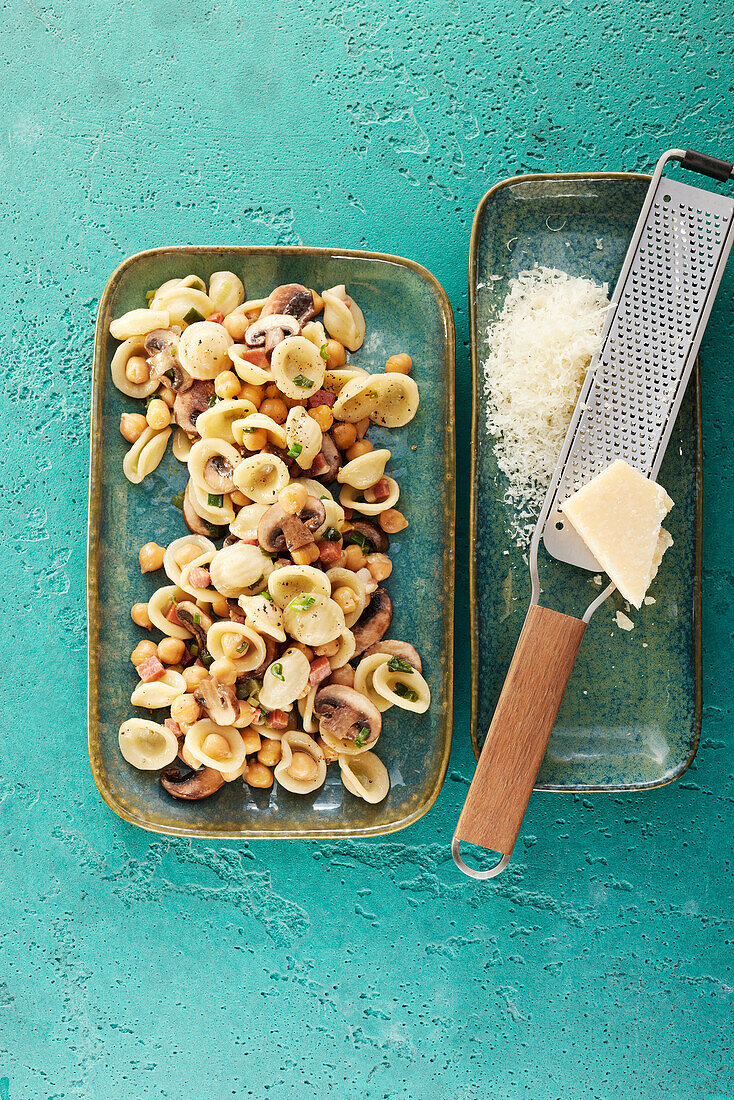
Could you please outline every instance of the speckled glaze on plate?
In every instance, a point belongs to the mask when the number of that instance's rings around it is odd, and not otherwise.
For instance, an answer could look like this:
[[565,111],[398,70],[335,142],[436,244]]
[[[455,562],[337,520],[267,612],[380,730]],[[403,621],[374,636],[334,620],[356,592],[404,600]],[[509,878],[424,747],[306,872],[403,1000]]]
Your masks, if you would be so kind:
[[[323,837],[380,835],[405,827],[427,812],[442,786],[450,753],[452,722],[455,477],[454,406],[454,330],[450,305],[442,288],[426,269],[399,257],[357,251],[279,247],[159,248],[130,257],[113,273],[102,296],[96,332],[91,446],[88,568],[88,744],[93,775],[103,798],[116,813],[131,823],[156,832],[203,837]],[[136,679],[128,655],[143,634],[130,620],[130,606],[167,582],[163,574],[141,576],[136,553],[149,539],[164,544],[186,532],[181,513],[169,501],[185,485],[186,472],[169,451],[157,471],[137,487],[126,481],[121,466],[126,447],[119,432],[120,412],[138,410],[140,405],[119,393],[110,381],[109,366],[116,343],[108,334],[110,319],[145,303],[145,292],[172,277],[195,273],[205,278],[220,269],[232,269],[242,277],[249,297],[264,295],[279,284],[296,280],[319,289],[345,282],[365,313],[368,333],[363,347],[349,359],[369,369],[381,368],[389,355],[406,349],[413,357],[422,401],[417,416],[406,428],[390,431],[371,427],[371,441],[392,451],[390,470],[401,486],[400,505],[411,525],[391,542],[394,571],[387,585],[396,609],[390,635],[414,642],[422,654],[433,697],[428,713],[416,716],[393,708],[386,715],[378,750],[390,773],[391,790],[386,801],[374,807],[347,793],[334,766],[329,767],[326,784],[311,796],[298,797],[275,786],[270,791],[254,790],[237,780],[201,802],[174,801],[160,786],[157,773],[138,772],[121,758],[116,738],[121,720],[138,712],[128,701]]]
[[[675,426],[659,478],[676,503],[666,522],[674,541],[649,592],[656,604],[627,613],[636,625],[630,633],[617,628],[614,617],[624,603],[616,593],[592,616],[535,787],[542,790],[634,790],[660,786],[678,777],[692,761],[698,743],[701,715],[701,431],[699,374],[697,369]],[[506,480],[498,468],[486,424],[486,406],[482,367],[487,327],[499,314],[511,276],[537,263],[614,285],[649,183],[647,175],[606,174],[521,176],[501,182],[484,196],[474,218],[469,267],[473,384],[473,422],[470,579],[472,614],[472,740],[477,754],[484,740],[530,600],[530,578],[522,553],[509,539],[509,506],[503,501]],[[552,560],[540,549],[541,604],[579,616],[599,590],[593,585],[592,574]]]

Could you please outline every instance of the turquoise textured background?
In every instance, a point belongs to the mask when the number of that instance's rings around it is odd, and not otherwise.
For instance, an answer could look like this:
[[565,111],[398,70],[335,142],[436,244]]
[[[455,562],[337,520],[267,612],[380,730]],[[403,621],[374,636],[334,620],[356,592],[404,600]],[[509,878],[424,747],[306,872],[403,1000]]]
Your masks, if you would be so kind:
[[[99,1100],[208,1097],[486,1100],[677,1097],[723,1100],[734,1090],[731,1044],[732,657],[733,317],[734,266],[727,275],[703,349],[705,461],[704,728],[696,763],[676,786],[635,796],[534,796],[512,866],[496,884],[471,883],[455,872],[447,846],[474,763],[469,741],[466,583],[469,391],[466,266],[471,215],[482,193],[499,178],[525,170],[649,169],[665,146],[690,145],[733,157],[730,2],[669,0],[465,3],[431,0],[403,11],[383,0],[191,3],[187,0],[6,0],[2,5],[3,140],[0,151],[3,287],[0,577],[5,598],[0,783],[3,872],[0,903],[0,1096],[5,1100]],[[455,747],[446,786],[431,814],[407,832],[372,842],[221,844],[160,839],[130,828],[111,814],[96,793],[85,757],[84,593],[88,393],[96,303],[110,271],[126,254],[161,243],[302,243],[401,252],[429,266],[449,292],[457,321],[459,421],[458,632]]]

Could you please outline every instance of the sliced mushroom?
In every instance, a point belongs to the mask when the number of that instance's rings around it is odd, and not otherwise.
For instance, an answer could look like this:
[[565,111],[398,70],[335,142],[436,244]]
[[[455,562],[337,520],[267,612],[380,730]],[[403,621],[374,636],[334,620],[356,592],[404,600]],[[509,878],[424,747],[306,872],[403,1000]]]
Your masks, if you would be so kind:
[[384,636],[392,621],[393,609],[392,601],[386,591],[379,586],[375,591],[369,604],[352,628],[355,641],[355,648],[354,657],[360,656]]
[[345,545],[352,543],[361,544],[361,539],[353,537],[355,531],[371,544],[372,550],[367,548],[367,552],[386,553],[390,544],[387,534],[376,524],[367,520],[358,519],[353,521],[352,526],[353,530],[346,532],[344,538]]
[[266,344],[267,334],[272,331],[280,329],[285,335],[296,335],[300,330],[300,324],[297,318],[281,314],[272,314],[264,318],[261,318],[251,324],[245,332],[245,344],[251,348],[264,347]]
[[415,648],[409,643],[402,641],[401,640],[383,639],[369,647],[364,653],[365,657],[378,653],[388,654],[403,659],[413,666],[418,672],[422,672],[422,662],[420,656]]
[[183,393],[191,388],[194,380],[182,366],[178,359],[173,356],[169,351],[163,350],[147,360],[151,376],[160,380],[165,386],[178,393]]
[[260,320],[273,314],[285,315],[297,318],[300,327],[316,315],[316,310],[312,291],[303,285],[295,283],[291,284],[284,284],[274,289],[266,300],[261,311]]
[[328,432],[324,432],[321,449],[310,470],[304,472],[304,476],[321,481],[325,484],[329,484],[335,480],[342,463],[342,455]]
[[[325,522],[326,514],[323,503],[315,497],[309,495],[303,507],[296,516],[291,516],[278,504],[271,507],[263,516],[258,526],[258,540],[262,548],[268,553],[281,552],[287,548],[291,549],[289,542],[289,535],[296,540],[304,534],[297,525],[289,521],[295,520],[308,531],[309,536]],[[306,545],[308,541],[312,542],[314,538],[310,537],[300,545]]]
[[235,694],[230,687],[215,680],[210,676],[200,682],[194,694],[194,698],[205,710],[209,717],[218,725],[223,726],[232,725],[237,717],[239,709]]
[[183,506],[183,515],[186,525],[192,533],[207,536],[211,535],[211,527],[209,523],[199,516],[195,510],[191,501],[190,490],[190,486],[188,482],[184,493]]
[[310,545],[315,541],[312,533],[308,528],[297,516],[288,514],[283,517],[282,524],[282,530],[288,552],[291,554]]
[[199,656],[206,651],[206,634],[213,624],[211,617],[193,602],[188,600],[179,602],[176,606],[176,615],[180,622],[195,635],[199,648]]
[[161,785],[175,798],[190,800],[202,799],[210,796],[222,787],[225,781],[221,773],[211,767],[203,767],[198,770],[185,774],[178,769],[173,768],[165,771],[161,774]]
[[149,356],[154,356],[163,351],[168,351],[174,356],[180,334],[180,329],[175,329],[157,329],[153,330],[146,335],[144,341],[144,347]]
[[214,494],[223,494],[232,492],[234,488],[233,477],[234,470],[231,462],[222,455],[213,455],[206,463],[203,470],[204,481]]
[[352,688],[338,684],[328,684],[316,693],[313,710],[319,716],[321,729],[326,731],[336,738],[353,740],[366,725],[370,732],[366,742],[372,742],[381,733],[382,717],[376,706],[366,697]]
[[197,380],[184,392],[179,392],[174,400],[173,413],[175,423],[190,435],[197,434],[196,423],[198,416],[212,406],[215,396],[214,383],[208,380]]

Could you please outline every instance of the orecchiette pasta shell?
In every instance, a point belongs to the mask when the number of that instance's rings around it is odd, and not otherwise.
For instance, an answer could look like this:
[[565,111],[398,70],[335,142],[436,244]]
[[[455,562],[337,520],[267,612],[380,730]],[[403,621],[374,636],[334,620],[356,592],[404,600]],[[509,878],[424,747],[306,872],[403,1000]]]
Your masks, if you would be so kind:
[[141,770],[157,770],[169,766],[176,757],[178,750],[178,742],[176,736],[167,727],[143,718],[132,718],[123,723],[119,728],[118,741],[122,756],[128,763]]
[[356,607],[350,612],[345,614],[346,626],[350,628],[355,624],[366,607],[368,602],[368,596],[364,580],[353,571],[344,568],[337,567],[327,570],[326,575],[330,581],[332,593],[341,587],[348,587],[354,594],[357,601]]
[[241,492],[255,502],[263,504],[274,504],[280,491],[289,483],[289,474],[287,466],[278,456],[266,453],[258,453],[243,459],[234,473],[234,483]]
[[228,368],[229,364],[228,350],[233,344],[232,338],[223,326],[209,321],[201,321],[189,325],[179,338],[178,353],[181,364],[193,378],[201,380],[213,379],[220,373]]
[[327,337],[322,323],[313,320],[306,323],[301,330],[301,335],[315,345],[320,351],[327,341]]
[[168,310],[155,310],[144,308],[131,310],[119,318],[112,321],[109,327],[110,334],[116,339],[121,341],[136,337],[144,336],[158,328],[167,329],[170,325]]
[[214,587],[201,588],[192,584],[189,578],[192,571],[197,568],[207,568],[217,550],[207,550],[199,557],[186,564],[182,570],[177,585],[185,592],[196,600],[205,603],[209,603],[218,598],[219,593]]
[[374,753],[368,751],[356,756],[340,754],[338,760],[343,784],[352,794],[371,804],[376,804],[382,801],[388,794],[390,785],[387,769]]
[[[431,696],[429,686],[421,674],[416,670],[410,673],[390,670],[387,662],[376,669],[373,676],[373,686],[376,691],[391,703],[403,709],[423,714],[430,706]],[[418,697],[414,700],[406,698],[395,690],[397,685],[402,685],[404,689],[413,691]]]
[[158,467],[163,457],[172,431],[170,427],[158,432],[149,426],[128,451],[123,461],[123,471],[127,479],[134,484],[139,484]]
[[344,614],[340,606],[330,599],[320,595],[306,597],[314,602],[307,608],[297,606],[300,600],[305,603],[305,597],[297,597],[289,602],[283,610],[283,623],[285,631],[298,641],[309,646],[317,646],[326,644],[337,639],[346,629]]
[[213,406],[199,414],[196,420],[196,430],[202,438],[217,438],[232,444],[235,440],[232,430],[232,424],[256,411],[254,404],[245,398],[219,401]]
[[246,540],[256,539],[260,520],[270,506],[263,504],[250,504],[241,507],[235,518],[230,524],[230,532],[239,539]]
[[371,734],[368,740],[364,745],[359,745],[349,738],[338,738],[333,734],[327,730],[320,724],[320,736],[324,743],[331,752],[336,755],[357,756],[362,754],[369,749],[373,748],[379,739],[379,733],[375,736]]
[[270,417],[258,412],[254,412],[241,419],[234,422],[232,426],[232,433],[237,443],[243,445],[249,432],[260,430],[264,430],[267,434],[270,441],[280,448],[284,448],[286,444],[286,429]]
[[[286,732],[281,740],[282,750],[282,756],[281,760],[274,769],[275,778],[283,788],[293,793],[302,794],[310,793],[322,785],[326,777],[326,765],[322,750],[308,734],[296,730]],[[289,771],[292,761],[294,752],[303,752],[311,756],[316,766],[316,775],[314,779],[309,781],[298,779],[292,776]]]
[[409,376],[397,373],[373,376],[379,395],[379,402],[370,416],[375,423],[388,428],[402,427],[411,421],[416,414],[419,404],[419,392],[416,382]]
[[164,295],[168,292],[175,288],[193,288],[202,292],[206,292],[206,285],[203,279],[193,273],[183,278],[173,278],[165,282],[154,291],[153,298]]
[[238,542],[216,552],[210,563],[209,570],[212,582],[217,591],[226,597],[238,597],[254,586],[273,570],[273,563],[269,556],[263,553],[259,546],[253,546],[243,542]]
[[207,648],[213,659],[222,659],[225,655],[223,644],[223,640],[226,635],[235,635],[242,640],[237,647],[242,650],[241,655],[235,655],[232,659],[239,676],[259,667],[266,658],[266,647],[263,638],[250,625],[224,620],[213,623],[207,633]]
[[361,347],[365,334],[365,321],[362,311],[356,303],[347,293],[344,285],[338,285],[321,293],[324,300],[324,325],[326,329],[333,338],[340,341],[349,351],[354,351]]
[[286,441],[289,452],[296,452],[296,462],[303,469],[310,469],[321,449],[323,438],[322,430],[316,422],[302,406],[295,406],[288,413],[285,429]]
[[249,361],[243,354],[249,350],[243,345],[236,344],[228,349],[228,354],[238,376],[245,382],[249,384],[260,385],[271,383],[274,379],[269,371]]
[[172,452],[175,458],[183,464],[187,463],[192,445],[192,441],[185,431],[179,427],[175,429],[172,446]]
[[337,530],[341,531],[346,521],[344,511],[340,504],[330,498],[323,498],[322,502],[324,506],[325,513],[325,517],[324,521],[321,525],[314,533],[314,539],[319,542],[327,528],[333,527]]
[[332,669],[337,669],[343,667],[351,660],[354,655],[356,647],[356,641],[352,632],[350,629],[346,629],[339,638],[339,648],[335,654],[329,657],[330,664]]
[[320,389],[325,374],[325,365],[319,351],[312,342],[302,336],[288,336],[277,345],[271,354],[271,367],[272,379],[284,395],[292,399],[305,398]]
[[219,495],[214,488],[208,484],[206,477],[206,466],[210,459],[221,459],[231,467],[233,472],[241,460],[241,456],[234,446],[221,439],[211,437],[198,440],[192,446],[188,461],[188,468],[191,480],[202,497],[210,494]]
[[310,668],[310,663],[302,651],[294,648],[288,648],[283,655],[269,665],[264,674],[259,694],[260,702],[269,710],[280,709],[293,702],[307,691]]
[[340,502],[344,508],[350,508],[366,515],[376,515],[394,507],[399,498],[400,492],[398,484],[393,478],[385,478],[389,486],[389,493],[386,499],[372,504],[357,497],[358,491],[351,486],[344,485],[340,494]]
[[369,699],[377,708],[380,712],[384,712],[392,706],[392,701],[387,699],[376,690],[373,683],[374,673],[391,659],[389,654],[376,653],[362,659],[355,669],[354,688]]
[[214,311],[228,315],[245,301],[245,292],[243,284],[237,275],[230,271],[218,271],[211,275],[209,283],[209,297],[214,307]]
[[272,599],[261,594],[252,596],[241,596],[238,601],[245,614],[247,622],[253,629],[274,639],[281,642],[286,640],[286,636],[282,626],[282,612]]
[[149,357],[141,337],[133,337],[126,340],[116,349],[111,362],[111,377],[116,388],[128,397],[142,399],[150,395],[158,388],[159,378],[150,378],[147,382],[139,383],[133,383],[128,380],[125,372],[127,364],[131,357],[136,356]]
[[[150,305],[151,310],[168,310],[171,325],[183,326],[187,323],[185,319],[187,315],[193,309],[204,318],[215,312],[210,297],[197,287],[185,286],[185,280],[166,289],[160,288],[157,292]],[[199,285],[203,287],[204,283],[198,280]]]
[[331,586],[327,575],[320,570],[310,566],[293,565],[279,568],[270,575],[268,582],[268,591],[276,606],[282,610],[291,600],[301,594],[329,597],[331,593]]
[[185,627],[166,619],[165,612],[173,600],[182,598],[182,592],[175,584],[157,589],[150,598],[148,602],[148,614],[153,626],[157,627],[164,635],[175,638],[186,639],[192,636],[191,632]]
[[175,540],[168,545],[164,554],[163,565],[166,575],[174,585],[178,585],[181,577],[181,568],[177,563],[176,559],[184,550],[188,551],[195,550],[199,556],[208,552],[215,553],[216,545],[203,535],[190,534]]
[[138,683],[133,691],[131,698],[132,705],[154,710],[170,706],[174,699],[186,692],[186,682],[181,674],[168,668],[158,680]]
[[387,462],[391,456],[391,452],[386,449],[377,449],[362,455],[350,461],[338,471],[337,478],[339,482],[361,490],[368,488],[376,484],[383,475]]
[[337,369],[326,369],[322,387],[338,396],[346,384],[355,379],[362,379],[370,377],[368,372],[364,369],[351,366]]
[[354,378],[346,383],[341,390],[333,407],[332,411],[335,419],[355,423],[371,415],[378,406],[380,396],[373,379],[377,376],[367,375]]
[[328,499],[334,499],[328,487],[319,482],[309,478],[304,477],[292,478],[292,484],[299,484],[304,486],[309,494],[315,497],[325,503]]
[[[204,765],[218,770],[225,769],[229,771],[237,769],[245,758],[245,746],[241,733],[233,726],[219,726],[210,719],[205,718],[200,720],[189,727],[185,739],[185,746],[190,753]],[[211,756],[203,747],[206,738],[212,734],[221,736],[225,739],[229,747],[229,753],[225,758]]]
[[304,731],[312,734],[318,732],[318,721],[314,714],[313,710],[315,698],[319,685],[314,685],[305,696],[298,699],[297,704],[301,718]]
[[188,486],[190,502],[195,512],[203,519],[209,523],[218,526],[227,526],[234,518],[234,510],[229,496],[224,494],[222,506],[210,504],[208,500],[209,493],[201,491],[193,481],[189,479]]

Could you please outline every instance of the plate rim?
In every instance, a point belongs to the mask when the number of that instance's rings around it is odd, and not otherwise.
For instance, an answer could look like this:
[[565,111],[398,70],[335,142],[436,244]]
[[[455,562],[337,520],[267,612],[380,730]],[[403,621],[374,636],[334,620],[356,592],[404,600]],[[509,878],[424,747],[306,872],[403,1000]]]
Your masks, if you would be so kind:
[[[443,786],[447,773],[453,738],[454,687],[456,492],[455,370],[455,324],[449,297],[438,279],[425,266],[409,258],[371,250],[295,245],[203,245],[160,246],[138,251],[119,262],[108,278],[100,297],[95,328],[90,407],[90,449],[88,483],[86,594],[87,644],[87,749],[94,782],[105,804],[125,822],[156,834],[215,840],[276,840],[364,838],[391,834],[414,824],[432,808]],[[199,828],[144,819],[124,806],[104,782],[99,749],[99,582],[102,440],[102,400],[106,381],[103,319],[110,297],[129,268],[145,258],[167,254],[179,256],[196,255],[203,253],[248,255],[315,256],[327,259],[358,259],[392,264],[412,272],[432,289],[444,330],[443,366],[448,400],[446,429],[448,468],[445,511],[449,524],[443,548],[443,563],[449,584],[443,600],[448,602],[444,665],[447,685],[446,709],[443,720],[445,735],[435,783],[422,803],[406,815],[373,827],[293,830],[272,828],[264,830]]]
[[[476,560],[477,486],[479,347],[477,320],[476,286],[478,273],[478,245],[481,223],[486,207],[499,191],[518,183],[543,182],[619,180],[637,180],[649,183],[651,176],[644,172],[609,172],[530,173],[517,175],[500,180],[487,190],[478,203],[472,222],[468,263],[469,309],[472,397],[469,527],[469,566],[471,697],[470,730],[473,751],[478,760],[480,753],[477,733],[479,672],[478,633],[476,591]],[[692,763],[699,745],[702,722],[702,549],[703,543],[702,520],[702,474],[703,456],[700,361],[697,356],[693,377],[696,416],[695,469],[696,500],[695,513],[693,596],[694,717],[689,753],[672,774],[657,780],[622,784],[542,784],[534,787],[534,791],[555,793],[594,792],[617,793],[651,790],[666,786],[680,778]]]

